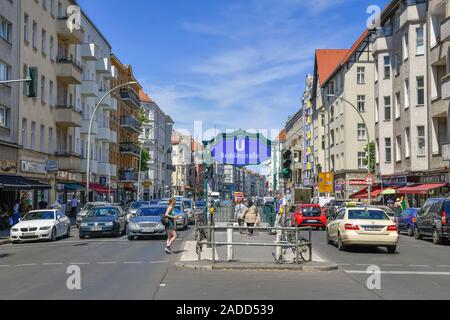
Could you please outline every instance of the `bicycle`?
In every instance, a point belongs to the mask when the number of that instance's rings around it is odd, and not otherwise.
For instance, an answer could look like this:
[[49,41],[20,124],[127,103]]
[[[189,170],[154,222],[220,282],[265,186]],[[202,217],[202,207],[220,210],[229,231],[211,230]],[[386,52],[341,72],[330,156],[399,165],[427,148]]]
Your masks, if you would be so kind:
[[207,235],[206,231],[203,229],[198,229],[198,227],[200,227],[205,226],[204,221],[204,215],[201,213],[197,213],[195,216],[195,220],[196,232],[196,238],[197,242],[196,251],[197,255],[198,253],[203,251],[202,246],[198,244],[200,242],[207,239],[208,238]]
[[298,253],[299,261],[297,261],[297,253],[295,243],[295,231],[288,231],[283,233],[282,238],[285,238],[278,244],[282,244],[281,249],[281,253],[279,257],[277,257],[277,248],[279,247],[274,247],[274,252],[273,250],[272,255],[276,263],[281,264],[294,264],[309,261],[310,253],[310,243],[299,231],[298,236]]

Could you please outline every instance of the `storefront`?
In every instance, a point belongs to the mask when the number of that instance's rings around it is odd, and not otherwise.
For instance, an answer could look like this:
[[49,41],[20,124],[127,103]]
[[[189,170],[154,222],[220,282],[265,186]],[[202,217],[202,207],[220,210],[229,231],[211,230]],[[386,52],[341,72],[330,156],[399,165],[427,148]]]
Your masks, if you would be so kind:
[[444,183],[438,184],[420,184],[403,187],[398,189],[396,193],[403,196],[407,198],[410,207],[422,207],[426,200],[431,197],[448,197],[449,193],[449,189],[448,185]]

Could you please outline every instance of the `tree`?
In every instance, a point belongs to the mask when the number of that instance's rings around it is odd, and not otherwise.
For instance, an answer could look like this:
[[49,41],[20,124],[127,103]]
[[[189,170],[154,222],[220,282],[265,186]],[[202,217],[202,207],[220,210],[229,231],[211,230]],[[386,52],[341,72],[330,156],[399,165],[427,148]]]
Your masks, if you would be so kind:
[[142,126],[143,125],[148,124],[149,121],[144,108],[140,108],[139,115],[139,119],[138,119]]
[[148,163],[151,159],[148,149],[144,148],[143,148],[142,152],[141,163],[141,172],[144,172],[149,170],[149,166]]
[[[370,148],[370,164],[369,169],[370,167],[370,173],[375,174],[376,170],[376,155],[375,144],[376,143],[372,142],[369,144]],[[363,163],[366,167],[368,164],[368,147],[367,144],[364,150],[366,154],[366,158],[364,159]]]

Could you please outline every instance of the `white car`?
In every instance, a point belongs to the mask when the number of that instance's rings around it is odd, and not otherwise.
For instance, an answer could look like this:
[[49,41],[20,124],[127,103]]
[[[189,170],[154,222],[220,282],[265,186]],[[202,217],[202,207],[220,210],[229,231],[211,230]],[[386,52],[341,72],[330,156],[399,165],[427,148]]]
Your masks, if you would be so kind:
[[337,243],[338,249],[342,251],[348,247],[358,245],[367,246],[386,247],[389,253],[395,253],[396,251],[399,236],[397,226],[386,213],[384,210],[374,207],[347,207],[339,210],[336,218],[327,225],[327,243],[332,244]]
[[38,210],[34,211],[31,211],[24,216],[20,221],[20,222],[12,227],[10,233],[10,238],[13,243],[25,242],[26,241],[49,240],[54,241],[58,238],[63,237],[70,237],[70,219],[58,210]]

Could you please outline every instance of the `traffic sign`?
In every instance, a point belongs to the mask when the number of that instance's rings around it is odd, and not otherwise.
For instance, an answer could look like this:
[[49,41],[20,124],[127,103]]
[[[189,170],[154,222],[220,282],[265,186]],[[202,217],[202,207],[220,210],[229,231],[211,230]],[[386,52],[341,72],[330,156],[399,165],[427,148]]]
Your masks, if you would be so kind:
[[374,183],[375,179],[373,176],[374,175],[368,174],[365,179],[365,181],[368,185],[372,185]]
[[322,193],[333,193],[334,189],[334,174],[329,172],[321,172],[323,173],[319,173],[319,192]]

